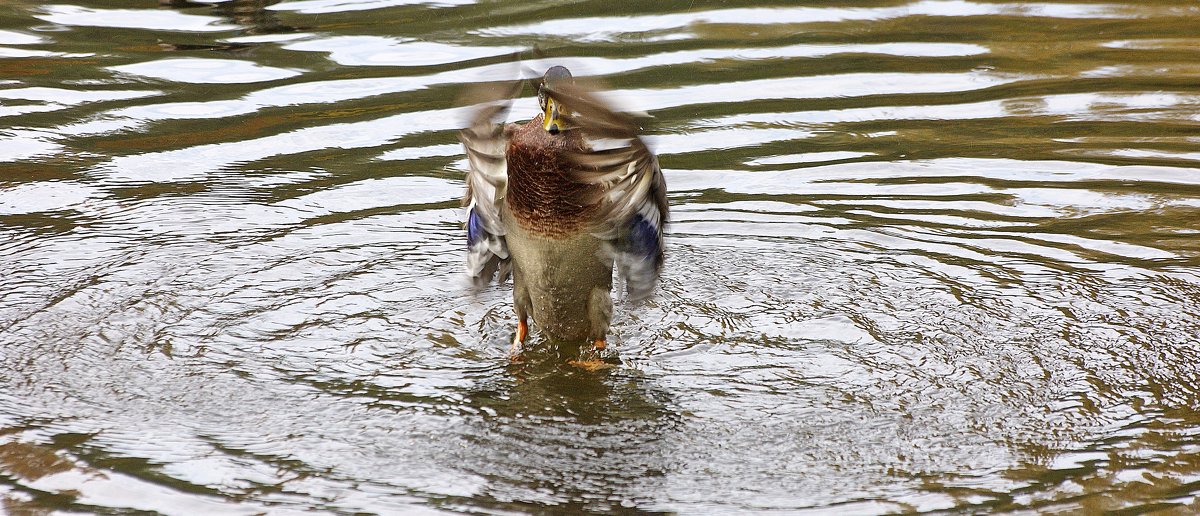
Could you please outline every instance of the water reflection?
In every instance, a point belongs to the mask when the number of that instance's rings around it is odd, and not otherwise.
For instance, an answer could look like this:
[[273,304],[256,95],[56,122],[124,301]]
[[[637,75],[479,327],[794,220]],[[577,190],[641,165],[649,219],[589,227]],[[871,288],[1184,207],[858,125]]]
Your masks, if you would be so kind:
[[[0,118],[0,429],[0,505],[9,512],[261,513],[266,512],[884,512],[1196,510],[1200,308],[1200,181],[1195,169],[1195,8],[1181,3],[901,1],[756,7],[704,1],[658,6],[407,0],[328,0],[135,3],[109,0],[14,6],[0,13]],[[599,374],[575,369],[548,348],[515,365],[504,357],[514,326],[506,287],[471,292],[463,275],[461,111],[454,101],[470,85],[534,75],[553,63],[606,79],[615,104],[639,111],[668,177],[673,215],[662,290],[645,306],[619,305],[612,343],[625,365]],[[513,121],[538,111],[530,89],[513,104]]]
[[246,83],[278,80],[301,75],[300,71],[266,67],[249,62],[223,59],[209,59],[183,58],[169,59],[112,67],[111,71],[185,83],[205,83],[228,84]]
[[[270,7],[280,4],[281,0],[234,0],[215,3],[211,7],[213,12],[223,16],[242,27],[247,34],[271,34],[291,32],[298,30],[281,22],[276,14]],[[171,0],[159,0],[162,2]]]
[[278,4],[274,9],[284,11],[295,11],[305,14],[350,13],[401,6],[415,5],[419,6],[446,7],[473,4],[474,0],[300,0]]
[[[552,36],[587,42],[611,41],[637,37],[642,34],[657,34],[674,30],[678,36],[694,31],[696,36],[702,36],[705,25],[730,24],[760,27],[773,24],[797,25],[859,21],[876,21],[912,17],[948,17],[1007,16],[1062,18],[1122,18],[1128,15],[1111,6],[1101,5],[1080,5],[1045,3],[1040,4],[1028,3],[1000,4],[960,1],[927,0],[894,7],[866,8],[830,7],[791,7],[697,10],[686,13],[619,17],[615,19],[610,17],[560,19],[519,26],[482,29],[481,33],[491,36]],[[596,31],[596,28],[613,25],[612,29]],[[1174,14],[1167,8],[1160,15]],[[1150,14],[1145,10],[1138,10],[1140,15]]]
[[455,457],[466,471],[494,479],[470,500],[459,500],[461,507],[516,504],[528,508],[551,505],[567,510],[610,511],[646,506],[651,501],[645,493],[660,490],[664,475],[672,467],[671,442],[682,425],[682,416],[673,409],[670,393],[636,370],[590,372],[567,365],[550,349],[531,353],[523,363],[514,364],[506,376],[488,379],[468,391],[469,404],[482,408],[488,415],[475,432],[474,446]]
[[524,50],[520,47],[484,47],[474,48],[437,43],[368,36],[345,37],[312,39],[287,45],[282,48],[291,50],[328,53],[333,61],[346,66],[420,66],[441,65],[508,54]]
[[237,25],[223,24],[220,18],[209,16],[154,9],[115,9],[93,8],[71,5],[48,5],[38,8],[42,13],[33,15],[42,21],[64,26],[89,27],[99,27],[164,31],[197,32],[218,32],[236,29]]

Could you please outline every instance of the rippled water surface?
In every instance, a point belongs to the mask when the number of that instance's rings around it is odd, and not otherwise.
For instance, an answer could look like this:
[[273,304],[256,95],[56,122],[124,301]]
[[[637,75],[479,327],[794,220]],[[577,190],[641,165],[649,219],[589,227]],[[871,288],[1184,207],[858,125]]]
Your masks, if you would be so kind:
[[[644,3],[438,0],[85,0],[45,3],[20,0],[0,5],[0,513],[147,511],[174,514],[622,511],[712,513],[807,510],[845,514],[917,511],[1200,511],[1200,8],[1193,2],[820,1],[763,3],[693,0]],[[607,372],[577,370],[546,348],[515,364],[505,358],[515,324],[507,285],[472,294],[462,271],[466,245],[460,208],[465,162],[456,134],[466,115],[457,98],[469,85],[538,73],[553,63],[605,79],[617,104],[652,115],[645,130],[665,169],[673,211],[663,283],[646,306],[618,304],[611,342],[625,364]],[[537,105],[527,87],[512,119],[531,118]]]

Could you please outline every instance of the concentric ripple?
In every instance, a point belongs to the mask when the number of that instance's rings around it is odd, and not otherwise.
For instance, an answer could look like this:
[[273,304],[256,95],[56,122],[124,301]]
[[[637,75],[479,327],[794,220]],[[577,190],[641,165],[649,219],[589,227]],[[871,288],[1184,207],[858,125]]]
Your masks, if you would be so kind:
[[[659,4],[487,2],[460,0],[161,1],[16,4],[0,13],[0,289],[0,513],[147,511],[168,514],[661,512],[691,514],[788,513],[1200,511],[1200,226],[1200,69],[1196,64],[1200,10],[1190,2],[994,2],[945,0],[771,3],[704,1]],[[661,289],[644,305],[618,302],[611,340],[624,365],[599,373],[576,369],[542,341],[518,363],[505,356],[515,323],[507,285],[473,290],[463,274],[462,192],[465,161],[455,133],[469,114],[458,98],[469,86],[535,75],[554,63],[606,81],[611,102],[640,115],[667,177],[672,213]],[[513,122],[534,116],[538,105],[528,87],[512,107]]]

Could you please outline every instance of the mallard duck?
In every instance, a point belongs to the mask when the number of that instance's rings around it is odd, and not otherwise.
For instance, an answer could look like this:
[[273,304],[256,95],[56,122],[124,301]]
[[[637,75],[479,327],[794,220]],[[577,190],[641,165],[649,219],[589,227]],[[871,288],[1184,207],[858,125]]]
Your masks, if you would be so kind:
[[[527,123],[501,125],[495,120],[507,113],[508,101],[482,104],[469,126],[460,133],[469,162],[466,194],[468,251],[466,269],[477,285],[512,277],[514,308],[519,321],[509,354],[519,356],[529,331],[529,321],[551,341],[589,343],[597,352],[605,348],[612,312],[613,267],[625,279],[629,300],[643,300],[653,292],[663,264],[663,229],[668,217],[665,181],[656,157],[637,134],[639,129],[633,118],[610,108],[585,88],[579,87],[566,67],[553,66],[546,71],[537,89],[541,113]],[[521,88],[518,82],[508,98]]]

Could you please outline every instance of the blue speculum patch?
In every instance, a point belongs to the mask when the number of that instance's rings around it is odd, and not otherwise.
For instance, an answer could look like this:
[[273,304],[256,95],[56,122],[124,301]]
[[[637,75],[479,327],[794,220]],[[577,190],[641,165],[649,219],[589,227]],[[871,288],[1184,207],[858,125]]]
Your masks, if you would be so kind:
[[467,227],[468,247],[472,246],[484,237],[484,232],[481,221],[474,208],[472,208],[470,212]]
[[630,241],[630,252],[644,259],[656,259],[659,249],[657,229],[654,225],[639,214],[635,216],[631,222],[629,237]]

